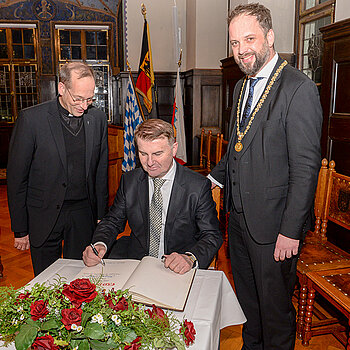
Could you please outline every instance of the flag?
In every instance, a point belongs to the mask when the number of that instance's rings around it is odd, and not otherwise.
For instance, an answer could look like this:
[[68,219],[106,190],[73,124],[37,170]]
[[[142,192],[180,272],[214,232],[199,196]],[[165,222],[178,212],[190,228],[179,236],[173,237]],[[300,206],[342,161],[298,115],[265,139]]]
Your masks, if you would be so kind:
[[136,165],[136,151],[134,139],[134,133],[137,126],[142,123],[142,119],[139,108],[137,103],[136,96],[131,79],[129,74],[129,80],[127,88],[126,103],[126,107],[124,123],[124,158],[122,164],[122,171],[126,172],[134,169]]
[[154,75],[152,58],[151,49],[149,30],[148,24],[145,18],[144,25],[141,53],[139,67],[138,78],[136,84],[136,91],[142,95],[144,104],[146,107],[149,113],[151,112],[153,99],[152,98],[152,88],[154,85]]
[[187,163],[186,142],[184,123],[184,111],[183,106],[182,93],[180,79],[179,68],[177,72],[177,77],[175,89],[175,96],[174,100],[173,111],[172,124],[174,128],[176,140],[178,143],[178,148],[177,153],[175,159],[181,164]]

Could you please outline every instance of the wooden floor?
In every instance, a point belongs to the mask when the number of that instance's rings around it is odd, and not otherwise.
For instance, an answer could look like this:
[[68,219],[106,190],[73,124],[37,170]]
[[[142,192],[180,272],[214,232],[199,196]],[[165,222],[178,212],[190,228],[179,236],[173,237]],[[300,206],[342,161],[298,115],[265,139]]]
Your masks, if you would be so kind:
[[[0,286],[12,286],[16,288],[22,286],[28,282],[34,277],[31,262],[29,251],[23,252],[19,251],[13,247],[13,235],[10,229],[10,220],[8,211],[6,191],[6,185],[0,185],[0,254],[4,269],[4,275],[2,279],[0,277]],[[310,344],[308,348],[302,346],[300,340],[297,340],[295,349],[298,350],[340,350],[345,348],[331,335],[325,335],[323,336],[316,336],[311,339]],[[241,330],[241,326],[233,326],[225,328],[221,331],[220,342],[220,350],[240,350],[242,346]],[[220,250],[219,254],[218,265],[219,269],[225,271],[226,275],[232,284],[232,275],[229,263],[226,256],[226,248],[224,245]]]

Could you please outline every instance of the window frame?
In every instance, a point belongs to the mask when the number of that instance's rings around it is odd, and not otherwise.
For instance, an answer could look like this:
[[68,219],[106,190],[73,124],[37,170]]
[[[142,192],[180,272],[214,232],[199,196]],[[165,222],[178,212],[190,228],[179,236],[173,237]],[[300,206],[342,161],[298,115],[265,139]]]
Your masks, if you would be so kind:
[[[17,118],[19,113],[18,100],[22,94],[17,94],[17,87],[15,79],[15,66],[33,66],[35,75],[36,85],[36,92],[29,94],[36,97],[36,104],[40,101],[40,97],[39,62],[40,53],[39,55],[38,34],[38,27],[37,23],[29,22],[18,23],[12,22],[2,22],[0,25],[0,29],[6,29],[6,42],[8,53],[8,58],[0,58],[0,66],[8,66],[9,80],[10,98],[11,108],[10,106],[11,114],[11,120],[4,121],[8,123],[13,123]],[[15,58],[13,54],[12,47],[13,47],[11,29],[33,29],[34,58]]]
[[[308,23],[313,22],[319,19],[327,16],[331,16],[331,23],[334,23],[335,17],[335,6],[336,0],[328,0],[322,3],[319,3],[320,0],[316,0],[316,5],[304,11],[306,0],[296,0],[295,5],[296,10],[295,13],[295,39],[294,43],[296,55],[296,66],[299,70],[303,71],[303,46],[305,26]],[[315,83],[319,86],[321,86],[321,83]]]

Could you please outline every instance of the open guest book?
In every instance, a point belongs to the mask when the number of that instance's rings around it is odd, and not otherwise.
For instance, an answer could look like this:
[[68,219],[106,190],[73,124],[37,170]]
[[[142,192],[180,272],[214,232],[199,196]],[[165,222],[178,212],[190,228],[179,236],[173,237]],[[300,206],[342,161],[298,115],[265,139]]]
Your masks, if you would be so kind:
[[159,307],[180,311],[184,310],[186,302],[196,270],[192,269],[188,272],[182,275],[176,273],[165,267],[162,261],[154,257],[146,256],[141,261],[129,259],[116,260],[108,259],[105,260],[105,267],[100,264],[95,266],[83,268],[76,278],[92,278],[97,279],[101,277],[100,287],[107,289],[123,290],[128,289],[131,295],[133,301],[150,305],[154,304]]

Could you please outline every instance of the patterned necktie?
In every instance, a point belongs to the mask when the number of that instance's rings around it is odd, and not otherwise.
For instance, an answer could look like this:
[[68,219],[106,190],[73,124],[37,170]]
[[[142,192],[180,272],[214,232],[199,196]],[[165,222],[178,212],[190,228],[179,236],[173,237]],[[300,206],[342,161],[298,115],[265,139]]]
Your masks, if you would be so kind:
[[254,92],[254,88],[257,83],[263,77],[259,77],[257,78],[250,78],[249,80],[250,84],[248,96],[243,113],[240,123],[240,129],[243,129],[250,114],[252,105]]
[[158,257],[159,246],[162,226],[162,216],[163,204],[162,195],[160,190],[166,179],[153,178],[154,188],[154,192],[151,200],[150,207],[150,240],[149,255],[154,257]]

